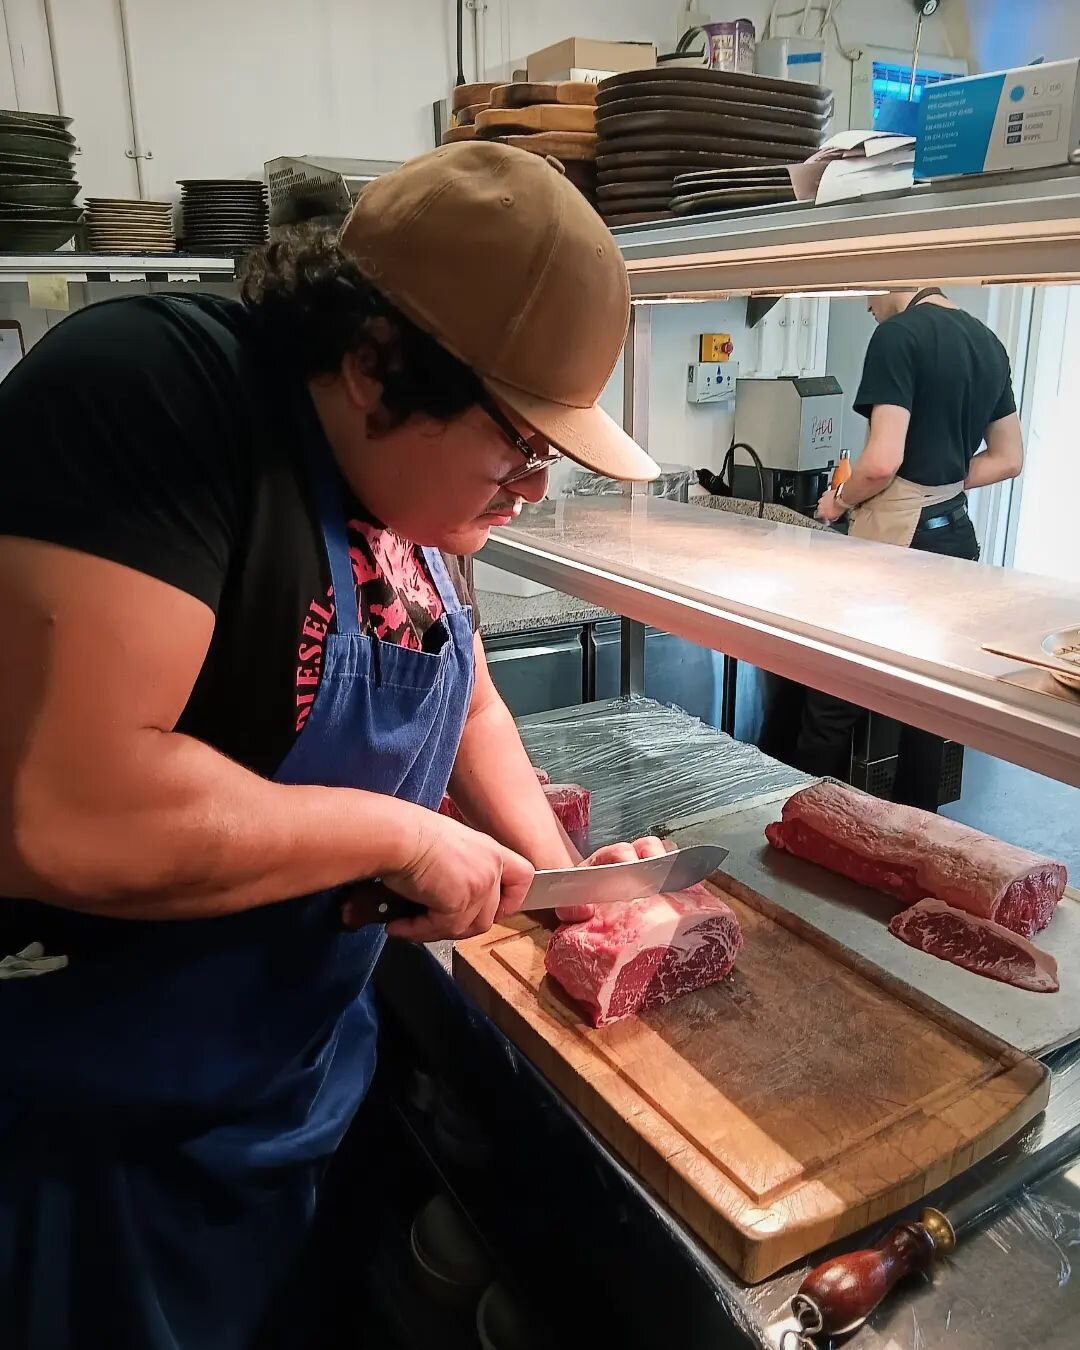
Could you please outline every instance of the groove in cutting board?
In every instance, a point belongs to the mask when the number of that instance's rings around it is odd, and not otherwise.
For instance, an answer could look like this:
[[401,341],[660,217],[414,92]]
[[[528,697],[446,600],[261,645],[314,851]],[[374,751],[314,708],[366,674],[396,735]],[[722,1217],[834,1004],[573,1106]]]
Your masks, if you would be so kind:
[[1044,1106],[1050,1085],[1046,1069],[961,1019],[875,978],[873,970],[854,969],[843,949],[811,944],[740,886],[740,898],[723,893],[742,924],[746,944],[729,979],[639,1017],[599,1029],[590,1028],[543,972],[548,930],[523,916],[455,948],[454,974],[487,1012],[672,1209],[745,1279],[753,1281],[918,1199],[1006,1141]]

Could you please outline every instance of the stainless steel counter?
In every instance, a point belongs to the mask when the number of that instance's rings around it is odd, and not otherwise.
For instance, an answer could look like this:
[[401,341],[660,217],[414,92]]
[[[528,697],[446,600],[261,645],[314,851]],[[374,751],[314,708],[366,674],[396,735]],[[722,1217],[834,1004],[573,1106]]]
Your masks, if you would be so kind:
[[1080,701],[1057,698],[1003,680],[1017,665],[982,652],[981,645],[1023,628],[1051,632],[1080,620],[1080,587],[1017,572],[719,512],[709,512],[647,496],[571,500],[542,504],[508,530],[496,532],[488,548],[493,562],[609,609],[1053,777],[1080,786]]

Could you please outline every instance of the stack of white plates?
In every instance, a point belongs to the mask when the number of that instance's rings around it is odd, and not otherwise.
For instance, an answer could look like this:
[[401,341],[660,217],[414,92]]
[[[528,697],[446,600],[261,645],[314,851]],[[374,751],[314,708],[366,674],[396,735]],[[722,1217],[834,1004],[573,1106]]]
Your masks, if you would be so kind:
[[87,202],[86,224],[89,248],[92,252],[109,253],[141,253],[164,254],[176,252],[176,245],[172,222],[172,208],[170,203],[139,200],[89,198]]

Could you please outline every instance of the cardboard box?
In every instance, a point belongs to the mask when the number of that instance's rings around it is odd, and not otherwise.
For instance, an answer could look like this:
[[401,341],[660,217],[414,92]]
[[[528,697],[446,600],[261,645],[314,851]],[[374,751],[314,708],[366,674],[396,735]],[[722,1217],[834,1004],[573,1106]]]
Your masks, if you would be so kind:
[[915,167],[915,178],[927,179],[1066,165],[1080,143],[1080,58],[947,81],[924,89]]
[[605,78],[609,75],[631,70],[653,68],[656,64],[656,49],[652,43],[616,42],[575,37],[568,39],[529,55],[527,63],[528,79],[532,82],[555,82],[568,79],[583,79],[595,82],[591,77]]

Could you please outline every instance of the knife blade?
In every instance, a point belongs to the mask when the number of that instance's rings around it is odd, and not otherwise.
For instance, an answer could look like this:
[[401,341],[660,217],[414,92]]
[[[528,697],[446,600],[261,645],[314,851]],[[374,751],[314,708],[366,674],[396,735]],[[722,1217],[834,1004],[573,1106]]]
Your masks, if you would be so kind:
[[537,872],[521,907],[521,912],[588,905],[602,905],[684,890],[705,879],[718,869],[729,854],[726,848],[713,845],[695,845],[656,857],[612,864]]
[[[602,905],[683,890],[707,878],[720,867],[728,855],[728,849],[714,845],[696,845],[651,858],[619,863],[536,872],[521,908],[521,912],[588,905]],[[415,917],[426,912],[423,907],[401,897],[378,881],[355,882],[342,896],[342,906],[348,906],[347,927],[357,928],[369,923],[387,923],[400,918]]]

